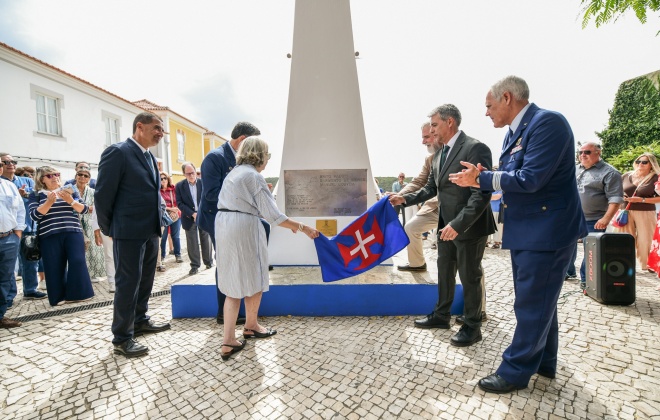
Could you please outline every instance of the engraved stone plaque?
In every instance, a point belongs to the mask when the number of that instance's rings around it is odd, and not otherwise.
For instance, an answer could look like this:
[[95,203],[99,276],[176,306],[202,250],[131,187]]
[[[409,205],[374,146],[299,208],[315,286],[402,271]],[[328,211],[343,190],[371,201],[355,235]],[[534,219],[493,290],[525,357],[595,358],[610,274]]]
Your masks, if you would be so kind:
[[341,170],[284,170],[285,206],[285,213],[290,217],[356,216],[360,215],[367,210],[367,169],[343,169]]

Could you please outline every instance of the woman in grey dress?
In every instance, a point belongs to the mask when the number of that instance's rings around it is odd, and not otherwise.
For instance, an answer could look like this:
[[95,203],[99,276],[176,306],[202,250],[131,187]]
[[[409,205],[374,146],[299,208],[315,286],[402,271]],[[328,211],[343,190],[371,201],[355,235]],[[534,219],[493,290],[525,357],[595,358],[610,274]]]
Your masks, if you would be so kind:
[[[258,322],[257,316],[262,294],[269,289],[268,261],[266,235],[260,217],[272,224],[291,229],[295,233],[301,231],[310,238],[316,238],[320,234],[317,230],[289,218],[279,210],[263,176],[260,174],[266,166],[270,157],[267,143],[254,135],[243,140],[237,153],[237,165],[226,177],[219,195],[218,208],[215,224],[216,253],[218,260],[217,269],[219,290],[227,296],[224,305],[224,336],[221,355],[224,360],[243,349],[248,338],[266,338],[276,334],[275,330],[261,326]],[[244,340],[238,341],[234,330],[241,298],[245,298],[246,318],[243,334]]]

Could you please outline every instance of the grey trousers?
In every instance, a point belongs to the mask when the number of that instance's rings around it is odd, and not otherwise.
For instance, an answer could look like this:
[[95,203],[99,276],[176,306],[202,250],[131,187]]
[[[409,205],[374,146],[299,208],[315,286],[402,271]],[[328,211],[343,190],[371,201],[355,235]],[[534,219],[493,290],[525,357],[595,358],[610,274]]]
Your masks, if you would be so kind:
[[201,264],[200,257],[200,244],[201,246],[201,258],[206,266],[213,266],[213,248],[210,236],[208,233],[201,229],[195,224],[188,230],[185,230],[188,255],[191,262],[190,264],[191,268],[200,268]]

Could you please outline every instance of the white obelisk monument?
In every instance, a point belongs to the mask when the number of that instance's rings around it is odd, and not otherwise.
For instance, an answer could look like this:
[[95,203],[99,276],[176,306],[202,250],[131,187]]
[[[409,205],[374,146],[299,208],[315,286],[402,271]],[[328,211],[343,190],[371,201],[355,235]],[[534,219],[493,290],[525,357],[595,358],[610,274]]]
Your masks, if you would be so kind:
[[[329,226],[339,232],[375,202],[377,195],[367,148],[357,73],[349,0],[334,0],[322,1],[296,0],[290,84],[286,126],[280,175],[276,193],[278,207],[289,216],[314,227]],[[318,265],[314,243],[302,233],[294,234],[288,229],[272,228],[269,245],[270,263],[277,265]]]

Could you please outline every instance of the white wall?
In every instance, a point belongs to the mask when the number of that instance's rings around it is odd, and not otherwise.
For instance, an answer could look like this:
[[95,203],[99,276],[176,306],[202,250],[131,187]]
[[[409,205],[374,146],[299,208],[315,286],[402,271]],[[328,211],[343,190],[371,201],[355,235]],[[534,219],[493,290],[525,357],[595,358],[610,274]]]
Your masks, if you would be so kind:
[[[0,46],[0,123],[3,130],[0,140],[0,151],[8,152],[19,159],[19,166],[40,166],[46,164],[56,167],[62,171],[64,180],[73,177],[73,161],[89,161],[95,169],[105,145],[105,125],[103,119],[103,111],[115,115],[120,119],[120,141],[132,135],[132,123],[135,116],[142,110],[138,107],[42,64]],[[61,95],[61,137],[37,133],[36,103],[31,94],[35,87]],[[48,160],[70,161],[58,163]]]

